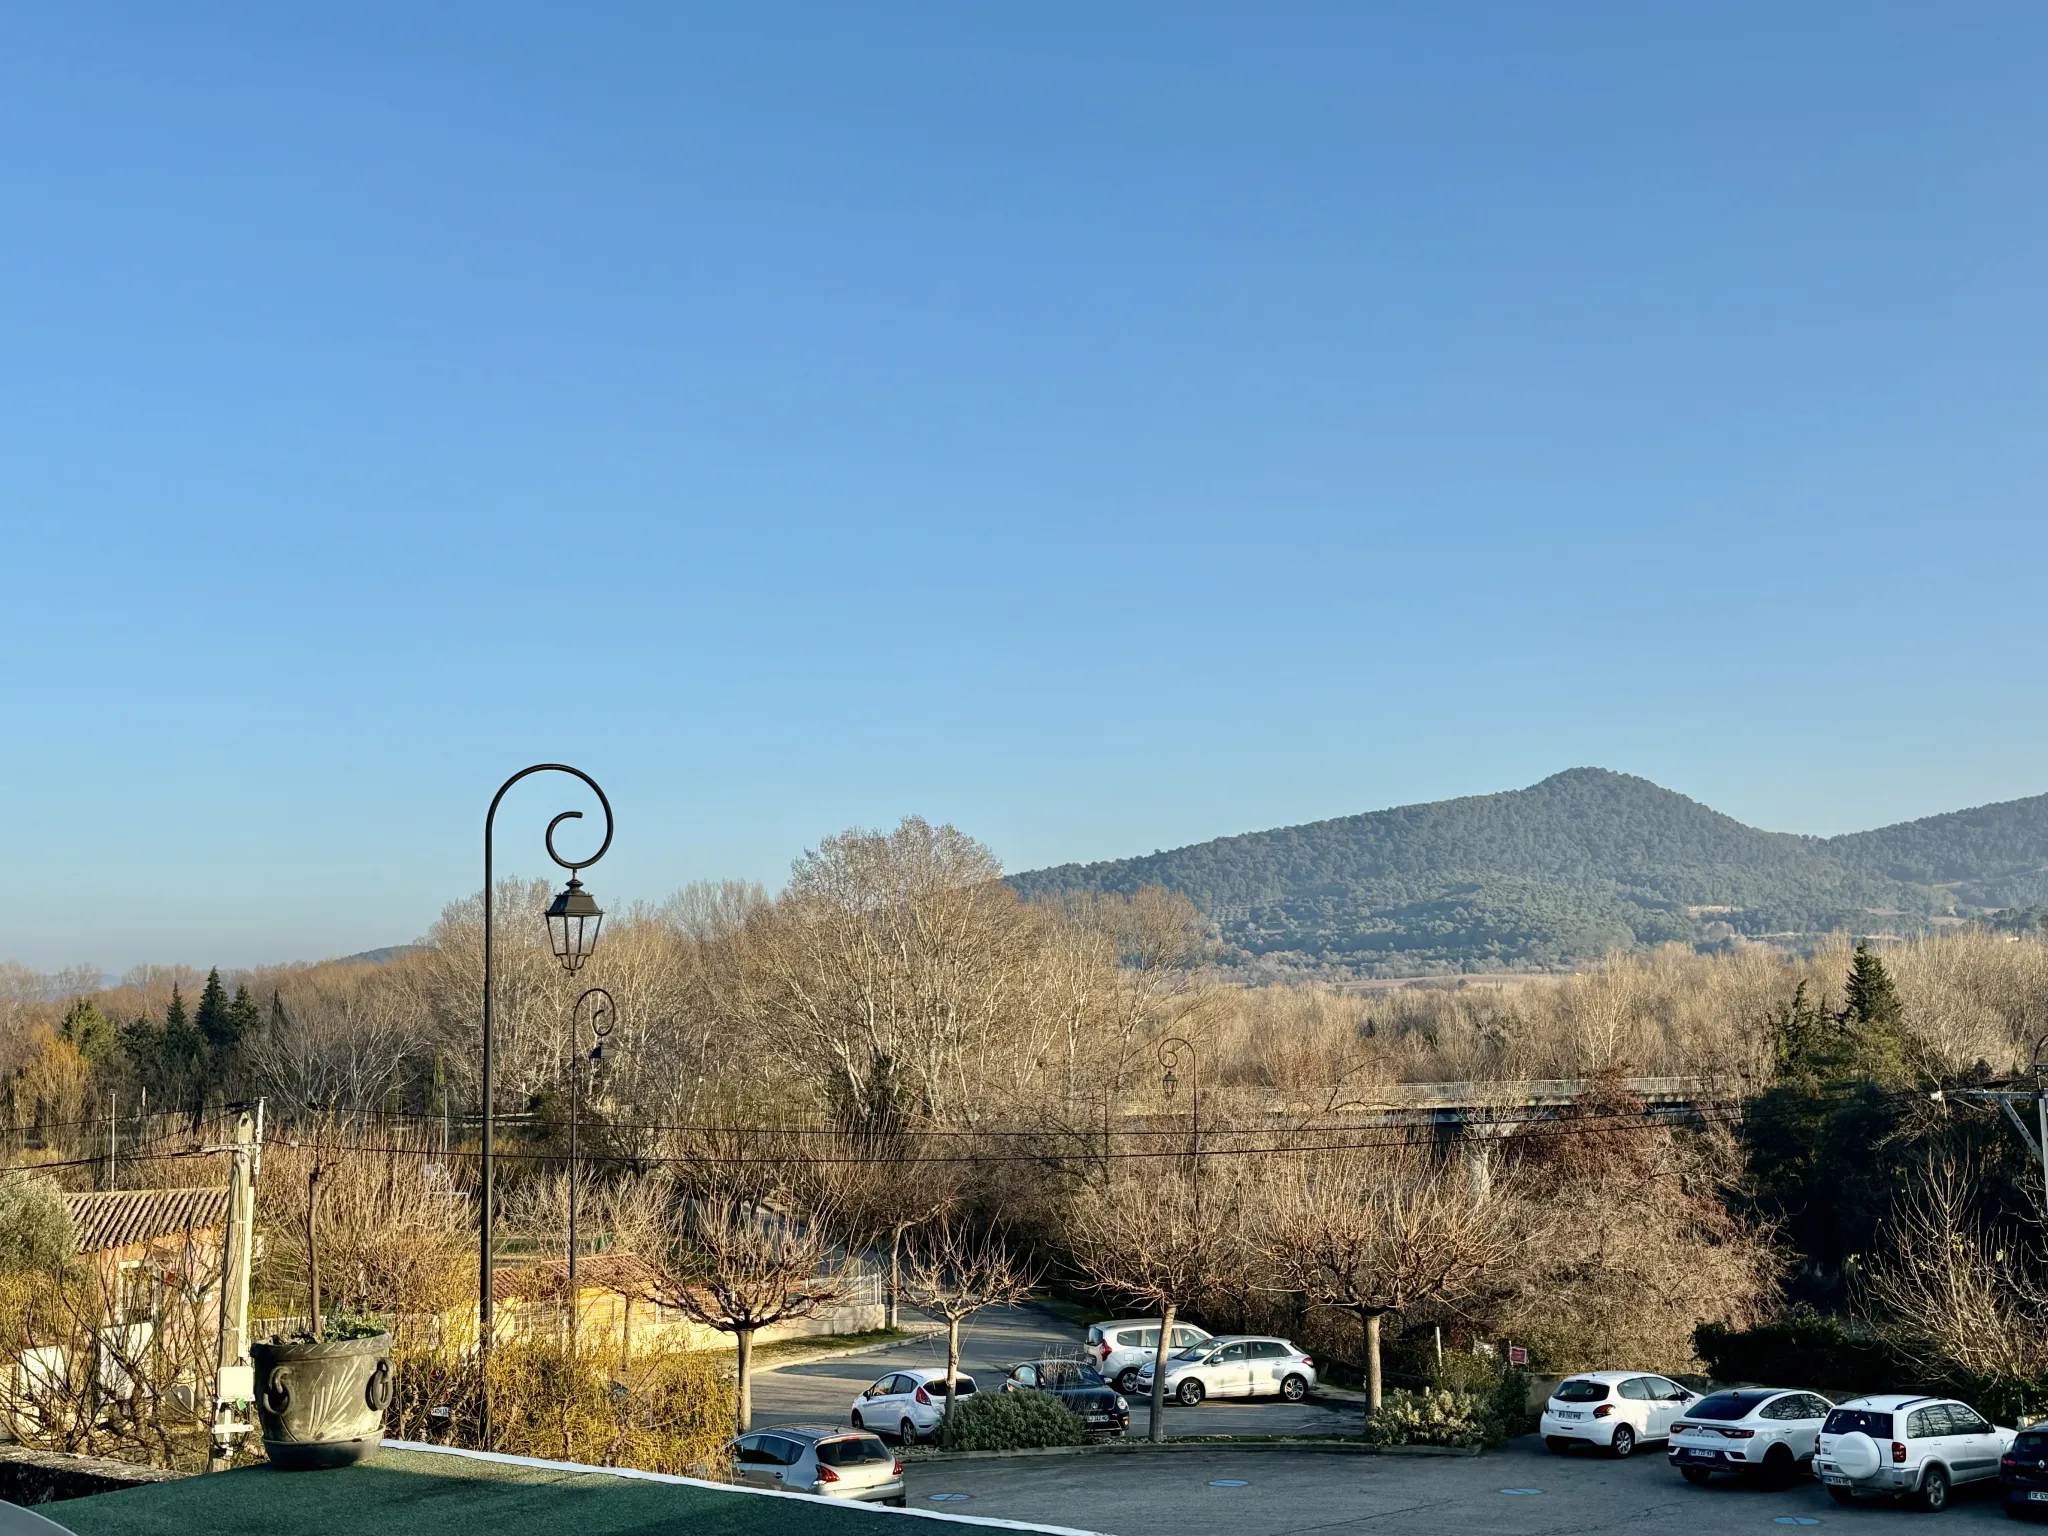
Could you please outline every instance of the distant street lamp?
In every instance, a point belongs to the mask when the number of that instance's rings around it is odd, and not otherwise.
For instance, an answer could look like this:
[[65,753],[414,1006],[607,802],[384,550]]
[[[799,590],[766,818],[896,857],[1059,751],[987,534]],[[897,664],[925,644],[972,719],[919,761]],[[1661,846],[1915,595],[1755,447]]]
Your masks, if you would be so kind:
[[[580,1116],[579,1063],[586,1059],[579,1048],[570,1060],[571,1092],[569,1131],[568,1278],[571,1338],[575,1335],[578,1318],[578,1220],[580,1177],[578,1157],[578,1129]],[[590,1020],[593,1044],[587,1056],[591,1078],[605,1058],[605,1042],[614,1027],[616,1005],[610,993],[602,987],[591,987],[579,995],[571,1009],[572,1041],[574,1024],[587,1000],[600,999],[591,1010]]]
[[1179,1082],[1177,1069],[1185,1066],[1193,1080],[1191,1084],[1191,1165],[1197,1214],[1199,1220],[1200,1136],[1199,1106],[1200,1099],[1199,1057],[1194,1042],[1179,1036],[1169,1036],[1158,1042],[1157,1053],[1162,1069],[1161,1086],[1165,1096],[1170,1099],[1174,1097]]
[[[549,822],[543,841],[549,857],[572,876],[546,912],[552,950],[568,972],[574,974],[594,951],[603,914],[576,877],[580,870],[599,861],[608,849],[614,832],[612,809],[600,785],[582,770],[560,763],[543,763],[524,768],[507,779],[490,802],[484,832],[483,966],[480,1198],[479,1361],[486,1364],[494,1333],[493,1295],[494,1054],[493,1045],[494,979],[494,896],[493,823],[500,803],[512,786],[532,774],[548,771],[564,772],[584,782],[598,798],[606,819],[605,835],[595,854],[576,862],[562,858],[553,844],[554,832],[563,820],[582,818],[579,811],[562,812]],[[488,1376],[485,1372],[481,1426],[487,1449],[490,1430]]]

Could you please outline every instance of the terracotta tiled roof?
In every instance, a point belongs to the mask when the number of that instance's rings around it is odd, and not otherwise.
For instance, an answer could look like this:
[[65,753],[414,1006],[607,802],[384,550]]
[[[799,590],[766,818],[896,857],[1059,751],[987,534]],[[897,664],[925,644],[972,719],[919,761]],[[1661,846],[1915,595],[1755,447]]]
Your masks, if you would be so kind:
[[[609,1254],[578,1257],[577,1282],[579,1291],[607,1290],[639,1299],[651,1299],[656,1293],[659,1275],[649,1263],[633,1254]],[[493,1272],[493,1300],[529,1300],[559,1298],[566,1292],[568,1271],[567,1260],[550,1260],[521,1268],[501,1267]]]
[[77,1252],[86,1253],[119,1248],[161,1237],[219,1229],[226,1221],[227,1191],[220,1188],[188,1188],[184,1189],[155,1189],[65,1194],[64,1199],[75,1230]]

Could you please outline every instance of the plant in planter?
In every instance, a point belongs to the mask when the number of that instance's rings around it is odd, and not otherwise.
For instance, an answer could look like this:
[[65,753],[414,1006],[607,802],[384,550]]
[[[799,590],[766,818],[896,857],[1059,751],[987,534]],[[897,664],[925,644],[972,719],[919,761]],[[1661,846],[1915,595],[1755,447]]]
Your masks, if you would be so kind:
[[257,1380],[257,1407],[266,1455],[274,1465],[289,1471],[351,1465],[375,1450],[382,1436],[384,1410],[392,1398],[391,1337],[375,1320],[345,1315],[322,1318],[317,1231],[319,1182],[332,1165],[316,1162],[310,1174],[306,1226],[310,1312],[308,1329],[302,1334],[251,1344]]

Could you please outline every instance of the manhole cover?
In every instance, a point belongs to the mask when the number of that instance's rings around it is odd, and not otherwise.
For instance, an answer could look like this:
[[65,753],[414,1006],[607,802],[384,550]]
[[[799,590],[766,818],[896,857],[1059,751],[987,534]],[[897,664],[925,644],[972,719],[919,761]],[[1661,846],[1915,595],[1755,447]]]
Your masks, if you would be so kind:
[[931,1494],[927,1497],[934,1502],[942,1502],[963,1501],[968,1499],[972,1496],[964,1493],[947,1492]]
[[1791,1516],[1775,1517],[1774,1522],[1781,1525],[1802,1526],[1813,1526],[1820,1523],[1818,1519],[1813,1517]]
[[1214,1479],[1209,1481],[1208,1486],[1220,1488],[1236,1488],[1248,1486],[1248,1481],[1236,1479]]
[[1500,1492],[1507,1495],[1534,1495],[1539,1494],[1541,1490],[1534,1488],[1503,1488]]

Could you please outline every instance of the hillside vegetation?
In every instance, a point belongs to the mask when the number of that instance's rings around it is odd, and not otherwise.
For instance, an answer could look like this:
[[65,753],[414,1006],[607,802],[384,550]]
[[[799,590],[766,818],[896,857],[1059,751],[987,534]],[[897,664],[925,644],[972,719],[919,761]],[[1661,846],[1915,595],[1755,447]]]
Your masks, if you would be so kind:
[[1799,944],[1833,931],[1911,934],[1962,919],[2048,902],[2048,795],[1827,839],[1761,831],[1639,777],[1579,767],[1518,791],[1450,800],[1229,837],[1144,857],[1043,869],[1010,877],[1020,894],[1130,893],[1155,884],[1187,897],[1221,929],[1227,960],[1277,969],[1393,975],[1443,970],[1530,969],[1564,965],[1614,951],[1674,941],[1710,945],[1748,936]]

